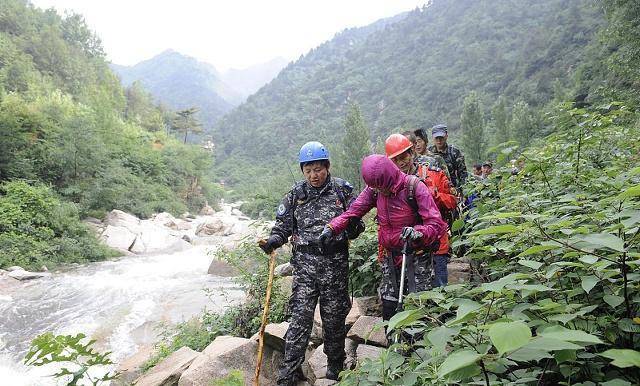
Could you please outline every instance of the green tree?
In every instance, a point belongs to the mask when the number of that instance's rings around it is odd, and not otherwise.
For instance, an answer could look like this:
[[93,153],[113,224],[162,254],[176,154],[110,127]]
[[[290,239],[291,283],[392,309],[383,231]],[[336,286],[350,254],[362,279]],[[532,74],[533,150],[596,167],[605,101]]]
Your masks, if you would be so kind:
[[525,101],[520,101],[514,105],[512,114],[511,129],[514,138],[519,142],[521,146],[525,146],[529,144],[534,137],[538,127],[536,120],[529,105]]
[[344,122],[345,131],[342,143],[340,147],[339,156],[341,177],[353,184],[355,188],[359,191],[363,190],[364,184],[361,174],[361,163],[363,158],[370,154],[371,150],[370,131],[365,125],[359,106],[355,103],[350,103]]
[[472,91],[464,100],[461,118],[462,140],[462,144],[466,154],[473,163],[481,163],[486,154],[487,142],[485,134],[485,124],[483,114],[482,105],[476,92]]
[[494,135],[494,140],[496,144],[503,143],[509,141],[510,138],[509,123],[510,125],[508,113],[506,106],[506,102],[504,97],[500,96],[497,101],[492,110],[492,118],[493,126],[495,130]]
[[183,110],[177,112],[174,120],[173,120],[171,129],[178,132],[184,133],[184,142],[186,145],[188,134],[189,132],[198,133],[202,132],[202,127],[195,115],[198,111],[198,108],[192,107],[187,109]]

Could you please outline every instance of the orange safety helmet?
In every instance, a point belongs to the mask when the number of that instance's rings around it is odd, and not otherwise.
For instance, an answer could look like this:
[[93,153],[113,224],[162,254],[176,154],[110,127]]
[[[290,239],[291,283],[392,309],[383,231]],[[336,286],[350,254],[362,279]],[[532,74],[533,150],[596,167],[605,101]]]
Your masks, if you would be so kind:
[[386,139],[385,144],[385,148],[386,156],[391,159],[401,154],[414,146],[408,138],[401,134],[392,134]]

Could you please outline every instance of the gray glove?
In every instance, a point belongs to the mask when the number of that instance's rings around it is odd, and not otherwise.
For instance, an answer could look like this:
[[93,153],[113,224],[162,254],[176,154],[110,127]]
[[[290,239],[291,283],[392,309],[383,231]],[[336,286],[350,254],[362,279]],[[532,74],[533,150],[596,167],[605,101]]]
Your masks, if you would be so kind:
[[423,238],[423,234],[420,232],[411,227],[404,227],[401,234],[401,239],[414,241],[419,240]]
[[333,237],[333,230],[327,224],[318,238],[318,243],[323,247],[327,246],[330,242]]

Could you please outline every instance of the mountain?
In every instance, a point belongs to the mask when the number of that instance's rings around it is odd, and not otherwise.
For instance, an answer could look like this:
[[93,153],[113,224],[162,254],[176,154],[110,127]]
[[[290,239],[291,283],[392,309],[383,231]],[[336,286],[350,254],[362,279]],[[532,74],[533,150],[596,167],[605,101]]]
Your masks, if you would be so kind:
[[230,69],[222,74],[222,80],[245,99],[250,95],[256,92],[263,86],[268,83],[287,65],[288,61],[281,57],[277,57],[269,61],[251,66],[243,69]]
[[137,81],[141,82],[144,88],[149,91],[154,98],[174,109],[183,109],[195,106],[199,108],[200,119],[206,127],[210,127],[224,114],[229,111],[242,100],[242,96],[225,84],[220,73],[213,66],[172,50],[167,50],[156,56],[130,67],[117,65],[111,65],[112,70],[120,76],[123,85],[128,86]]
[[[303,142],[314,139],[334,144],[340,141],[344,132],[343,123],[347,102],[358,102],[373,138],[386,135],[396,128],[447,122],[455,127],[460,117],[463,97],[475,89],[488,107],[502,94],[512,103],[522,100],[533,107],[541,107],[555,97],[556,90],[569,90],[574,75],[586,59],[585,50],[605,21],[602,12],[592,0],[541,0],[533,2],[509,0],[435,0],[424,7],[397,18],[380,21],[369,26],[345,30],[283,69],[275,79],[221,119],[214,132],[223,171],[233,174],[249,165],[263,169],[262,179],[284,170],[282,159],[292,159]],[[457,142],[455,130],[451,141]]]

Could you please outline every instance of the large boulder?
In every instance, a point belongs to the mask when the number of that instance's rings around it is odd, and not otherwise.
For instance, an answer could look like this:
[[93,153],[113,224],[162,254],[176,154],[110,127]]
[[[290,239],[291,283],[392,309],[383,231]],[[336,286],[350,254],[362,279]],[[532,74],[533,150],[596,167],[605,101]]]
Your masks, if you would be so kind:
[[208,269],[208,274],[223,277],[233,277],[238,276],[239,272],[236,268],[225,262],[214,258],[211,263]]
[[[240,370],[244,373],[245,384],[250,385],[253,381],[258,343],[254,340],[229,336],[220,336],[215,339],[194,361],[191,365],[182,375],[178,383],[179,386],[193,386],[208,385],[213,380],[220,379],[228,376],[231,370],[236,369]],[[282,354],[265,345],[261,371],[260,384],[267,386],[275,385],[277,370],[282,358]]]
[[172,386],[177,384],[181,376],[184,372],[198,356],[199,353],[187,347],[183,347],[170,355],[151,369],[145,374],[139,378],[133,383],[137,386]]
[[358,363],[362,363],[363,359],[370,359],[374,360],[380,356],[384,350],[383,348],[364,344],[359,344],[356,350],[356,359]]
[[21,281],[47,277],[52,275],[48,272],[32,272],[24,270],[13,270],[15,271],[8,272],[7,276]]
[[132,247],[137,238],[136,234],[129,229],[122,226],[108,225],[103,233],[102,232],[101,238],[105,243],[109,247],[123,251],[129,251]]
[[313,378],[312,380],[316,380],[318,379],[325,378],[327,369],[327,357],[323,350],[324,350],[324,344],[321,344],[313,353],[308,360],[308,362]]
[[224,223],[221,219],[217,218],[212,218],[198,225],[196,229],[196,235],[201,236],[205,236],[224,235],[226,229],[227,229]]
[[120,386],[131,385],[135,379],[139,378],[142,373],[142,365],[154,354],[154,350],[153,346],[143,346],[133,355],[125,359],[118,364],[117,370],[120,374],[117,380],[112,382],[112,386]]
[[138,227],[140,224],[140,220],[135,216],[116,209],[115,209],[108,213],[104,221],[104,224],[113,226],[118,227],[123,227],[128,229],[134,233],[138,233]]
[[289,322],[284,322],[277,324],[268,324],[265,328],[264,341],[266,345],[277,351],[284,352],[285,345],[286,341],[285,337],[289,326]]
[[199,214],[205,216],[210,216],[215,214],[215,210],[210,206],[207,204],[200,210]]
[[457,260],[453,260],[447,265],[448,273],[448,284],[454,284],[465,283],[470,281],[471,273],[471,266],[468,262]]
[[359,297],[354,299],[354,303],[357,303],[359,308],[363,315],[376,316],[381,316],[382,312],[382,305],[378,297],[379,296],[367,296],[365,297]]
[[361,316],[351,328],[347,334],[347,337],[352,339],[360,343],[365,343],[387,347],[387,341],[384,328],[379,326],[382,321],[382,317],[366,316]]

